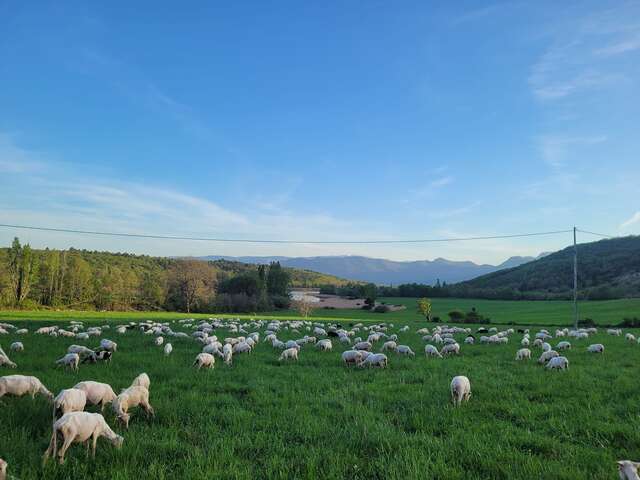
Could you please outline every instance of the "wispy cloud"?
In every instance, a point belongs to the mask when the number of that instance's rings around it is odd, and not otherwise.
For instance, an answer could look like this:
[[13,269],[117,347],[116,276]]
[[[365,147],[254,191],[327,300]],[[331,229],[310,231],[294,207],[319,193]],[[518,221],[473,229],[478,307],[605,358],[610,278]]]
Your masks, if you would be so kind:
[[638,211],[627,220],[620,225],[621,230],[622,229],[628,229],[628,228],[640,223],[640,211]]
[[538,147],[545,163],[552,167],[557,168],[565,166],[575,152],[585,147],[596,145],[606,141],[607,137],[603,135],[591,136],[585,136],[548,135],[538,138]]
[[440,188],[447,185],[451,184],[454,180],[455,179],[451,176],[445,176],[435,179],[429,183],[429,187],[432,188]]
[[481,205],[481,201],[475,201],[470,204],[455,208],[450,209],[442,208],[432,211],[427,214],[429,218],[436,219],[446,219],[455,217],[463,215],[471,212]]
[[41,161],[37,159],[37,154],[17,146],[10,135],[0,133],[0,173],[12,174],[32,172],[38,171],[43,169],[44,165]]

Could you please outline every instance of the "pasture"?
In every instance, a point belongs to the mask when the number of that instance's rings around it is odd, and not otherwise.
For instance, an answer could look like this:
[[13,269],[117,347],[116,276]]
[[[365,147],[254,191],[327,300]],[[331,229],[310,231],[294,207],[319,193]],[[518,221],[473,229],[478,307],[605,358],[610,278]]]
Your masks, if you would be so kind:
[[[0,456],[9,462],[9,474],[21,479],[108,478],[112,479],[237,478],[334,478],[547,479],[616,479],[615,459],[640,459],[640,389],[637,381],[640,345],[601,332],[586,340],[570,339],[573,349],[565,353],[571,363],[568,372],[547,371],[534,361],[514,362],[521,334],[514,334],[507,345],[461,345],[461,356],[443,359],[425,359],[424,343],[416,331],[425,322],[396,323],[390,334],[406,323],[412,328],[397,340],[414,348],[416,358],[389,355],[389,367],[385,370],[345,368],[339,358],[344,348],[335,340],[333,352],[319,352],[310,345],[302,346],[299,363],[278,363],[279,352],[263,342],[250,354],[234,355],[233,367],[224,366],[219,358],[213,371],[197,371],[190,367],[201,346],[196,340],[167,337],[175,349],[168,358],[151,338],[135,330],[119,335],[111,328],[102,335],[120,344],[111,364],[81,365],[78,374],[54,368],[53,362],[74,342],[96,347],[100,338],[85,341],[36,335],[2,335],[0,341],[5,350],[14,339],[25,343],[25,352],[10,355],[19,367],[15,370],[0,368],[0,374],[36,375],[54,394],[83,380],[108,382],[118,392],[143,370],[151,377],[150,399],[157,416],[149,420],[136,411],[128,431],[117,425],[110,409],[104,417],[125,439],[122,450],[116,450],[101,438],[95,462],[85,459],[84,447],[75,444],[69,451],[64,466],[51,461],[43,468],[41,458],[51,435],[51,406],[42,398],[3,398],[0,407]],[[454,375],[467,375],[472,383],[471,401],[456,410],[450,404],[449,383]],[[41,320],[12,322],[31,331],[54,322]],[[586,345],[598,342],[606,344],[604,355],[587,354]],[[307,333],[294,334],[284,330],[277,336],[283,340],[298,338]],[[175,331],[186,331],[177,322],[170,324]],[[373,317],[380,322],[389,318],[383,315]],[[225,330],[215,332],[223,339]]]

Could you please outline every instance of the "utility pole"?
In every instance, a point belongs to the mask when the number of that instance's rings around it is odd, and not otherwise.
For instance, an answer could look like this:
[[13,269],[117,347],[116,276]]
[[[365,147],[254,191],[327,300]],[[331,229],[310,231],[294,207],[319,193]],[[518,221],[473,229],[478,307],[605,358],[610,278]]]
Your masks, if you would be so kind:
[[574,275],[574,285],[573,289],[574,305],[574,327],[577,331],[578,327],[578,289],[577,284],[578,280],[577,263],[578,254],[577,253],[576,228],[574,225],[573,230],[574,252],[574,267],[573,271]]

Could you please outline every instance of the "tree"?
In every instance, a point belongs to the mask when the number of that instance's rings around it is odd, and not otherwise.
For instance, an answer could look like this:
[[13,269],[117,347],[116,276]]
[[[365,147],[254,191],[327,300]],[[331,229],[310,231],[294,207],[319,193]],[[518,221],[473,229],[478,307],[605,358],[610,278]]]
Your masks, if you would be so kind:
[[30,291],[33,280],[34,272],[37,271],[37,262],[29,244],[22,246],[16,236],[13,241],[12,246],[9,252],[9,274],[12,287],[12,294],[15,307],[20,306],[27,297]]
[[169,287],[172,294],[179,306],[189,313],[200,303],[204,304],[209,302],[215,291],[215,269],[205,262],[197,260],[177,260],[169,272]]
[[425,298],[421,298],[423,299],[418,300],[417,305],[418,303],[418,311],[428,320],[426,321],[431,321],[431,317],[432,305],[429,299]]
[[375,307],[375,303],[377,296],[377,289],[376,285],[372,283],[368,283],[360,287],[360,296],[364,297],[364,302],[368,309],[371,309]]
[[291,280],[290,275],[287,271],[282,268],[279,262],[271,262],[267,275],[267,293],[271,296],[287,296]]
[[294,300],[291,304],[294,309],[304,318],[306,318],[311,315],[314,309],[314,303],[303,300]]

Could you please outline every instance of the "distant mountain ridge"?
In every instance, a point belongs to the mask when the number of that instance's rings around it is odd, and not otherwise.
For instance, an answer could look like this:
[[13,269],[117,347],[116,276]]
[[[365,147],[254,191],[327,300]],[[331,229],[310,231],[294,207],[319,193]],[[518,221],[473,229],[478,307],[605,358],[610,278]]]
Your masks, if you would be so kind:
[[449,283],[460,282],[507,268],[512,268],[534,260],[540,257],[529,257],[515,256],[498,265],[480,264],[469,261],[453,261],[438,257],[434,260],[404,261],[397,261],[361,256],[327,256],[305,257],[267,256],[241,256],[237,257],[223,256],[205,256],[197,258],[205,260],[217,260],[221,259],[253,264],[267,264],[273,261],[279,261],[282,266],[319,272],[344,278],[375,283],[381,285],[396,285],[404,283],[415,283],[434,284],[438,281]]

